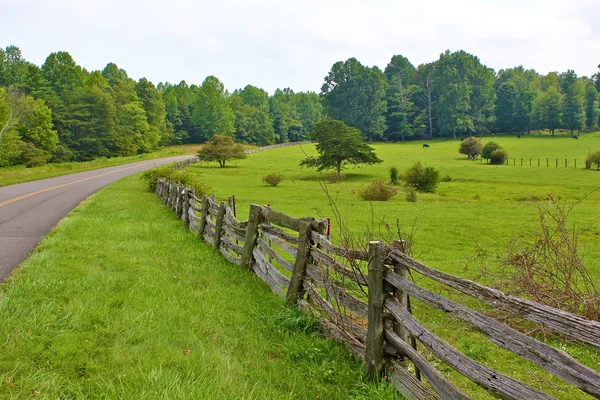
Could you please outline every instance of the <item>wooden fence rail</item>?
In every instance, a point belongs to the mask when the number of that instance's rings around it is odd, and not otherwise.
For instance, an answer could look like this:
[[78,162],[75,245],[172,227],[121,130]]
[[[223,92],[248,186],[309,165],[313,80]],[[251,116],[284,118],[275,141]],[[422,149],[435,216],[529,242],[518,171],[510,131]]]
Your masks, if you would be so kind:
[[[440,310],[473,326],[493,343],[535,364],[569,384],[596,398],[600,398],[600,374],[584,365],[568,354],[518,331],[480,312],[419,286],[407,279],[408,270],[515,316],[526,319],[572,339],[600,348],[600,323],[528,300],[513,297],[489,287],[435,270],[405,255],[400,246],[371,241],[368,251],[345,248],[334,244],[324,234],[328,221],[311,218],[294,218],[264,206],[252,205],[246,222],[237,219],[231,201],[218,203],[215,196],[196,197],[196,193],[178,184],[159,180],[156,193],[198,237],[214,247],[230,261],[256,274],[277,294],[288,302],[314,314],[326,335],[344,342],[350,351],[365,361],[365,373],[373,378],[385,374],[403,395],[411,399],[469,399],[427,360],[417,342],[444,363],[498,398],[520,400],[553,399],[549,395],[505,375],[466,356],[426,328],[410,310],[410,298],[415,299],[426,305]],[[409,372],[407,361],[412,363],[416,376]]]

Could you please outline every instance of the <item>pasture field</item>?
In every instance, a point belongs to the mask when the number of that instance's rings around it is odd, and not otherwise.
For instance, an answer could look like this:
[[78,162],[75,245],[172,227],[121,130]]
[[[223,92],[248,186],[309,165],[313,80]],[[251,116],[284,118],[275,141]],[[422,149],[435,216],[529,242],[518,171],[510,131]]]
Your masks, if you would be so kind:
[[[343,181],[325,185],[350,230],[359,237],[368,225],[378,232],[382,221],[393,225],[397,218],[407,231],[414,222],[415,228],[413,257],[439,270],[476,280],[480,271],[471,262],[478,246],[493,254],[503,254],[512,239],[528,239],[539,227],[538,206],[547,206],[549,193],[564,206],[574,205],[568,220],[580,234],[579,243],[580,254],[600,287],[600,171],[582,169],[588,152],[600,149],[600,133],[592,133],[575,140],[566,135],[549,136],[525,135],[521,137],[497,135],[493,140],[501,144],[510,154],[510,164],[497,166],[469,160],[458,152],[459,141],[445,140],[428,141],[430,148],[423,148],[422,142],[372,145],[384,163],[347,169]],[[246,220],[250,203],[267,205],[295,217],[335,217],[321,183],[323,176],[313,170],[299,167],[299,162],[307,155],[317,155],[313,145],[304,145],[271,150],[251,155],[248,159],[231,162],[231,167],[220,168],[214,164],[196,164],[187,168],[210,186],[220,201],[235,194],[239,220]],[[576,390],[569,390],[561,382],[524,360],[496,348],[477,332],[420,304],[415,304],[414,311],[430,329],[471,357],[561,399],[584,399],[590,397]],[[406,202],[402,187],[398,187],[398,195],[387,202],[367,202],[359,199],[358,191],[375,179],[389,180],[389,167],[397,167],[402,173],[416,161],[439,169],[441,178],[449,176],[452,180],[441,182],[435,194],[419,193],[417,203]],[[590,367],[600,371],[600,353],[596,349],[567,342],[557,337],[548,337],[546,341],[565,350]],[[441,366],[461,388],[474,398],[489,398],[485,392]],[[263,185],[262,176],[276,172],[282,173],[286,179],[276,187]],[[333,242],[337,241],[339,224],[334,219],[332,230]],[[564,167],[564,158],[569,159],[569,168]],[[517,157],[517,165],[512,165],[512,157]],[[538,157],[541,161],[543,166],[537,167]],[[547,157],[551,167],[544,166]],[[559,168],[553,164],[558,157]],[[524,159],[524,166],[520,166],[520,158]],[[579,167],[573,168],[575,158]],[[492,138],[483,138],[484,144]]]
[[166,147],[153,153],[141,154],[134,156],[106,158],[99,158],[86,162],[72,162],[49,164],[40,167],[28,168],[24,166],[16,166],[0,168],[0,186],[4,186],[41,179],[64,175],[72,173],[79,172],[113,166],[150,159],[189,154],[194,155],[201,146],[199,145],[176,145]]
[[317,399],[395,399],[399,396],[385,384],[366,383],[362,375],[362,365],[351,358],[344,347],[310,332],[314,326],[311,320],[287,306],[255,276],[226,261],[208,245],[199,241],[152,193],[145,192],[138,174],[111,185],[89,198],[58,224],[33,253],[0,288],[0,399]]

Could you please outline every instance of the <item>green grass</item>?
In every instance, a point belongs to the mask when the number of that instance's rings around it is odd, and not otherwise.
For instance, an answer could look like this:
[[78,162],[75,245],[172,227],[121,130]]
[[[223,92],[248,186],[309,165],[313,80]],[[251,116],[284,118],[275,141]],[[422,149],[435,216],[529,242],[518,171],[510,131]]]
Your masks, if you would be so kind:
[[144,160],[187,154],[195,154],[201,145],[177,145],[164,148],[156,152],[125,157],[101,158],[86,162],[73,162],[50,164],[38,167],[30,168],[23,166],[5,167],[0,169],[0,186],[4,186],[41,179],[59,176],[72,173],[119,165]]
[[58,224],[33,253],[0,288],[0,399],[40,398],[45,399],[305,399],[392,399],[398,396],[388,386],[364,383],[361,364],[349,357],[344,347],[309,332],[315,328],[307,317],[287,308],[256,276],[229,263],[190,233],[154,195],[143,191],[139,176],[132,176],[108,187],[91,197]]
[[[580,233],[579,250],[598,286],[600,280],[600,171],[582,169],[587,154],[600,148],[600,133],[591,133],[574,140],[567,135],[548,136],[524,135],[520,138],[498,135],[493,140],[499,142],[510,154],[510,165],[496,166],[470,161],[458,153],[459,142],[448,140],[427,141],[432,147],[424,149],[421,142],[373,145],[379,157],[385,161],[381,164],[347,169],[344,181],[326,186],[352,232],[359,236],[367,226],[375,226],[376,232],[381,220],[393,223],[397,218],[407,230],[416,221],[414,257],[439,270],[476,280],[480,272],[469,263],[479,245],[493,254],[502,254],[512,238],[529,238],[538,227],[538,205],[547,205],[547,197],[550,193],[564,205],[575,205],[570,215],[570,221]],[[296,217],[334,217],[333,212],[319,183],[320,175],[313,170],[298,167],[299,161],[307,155],[316,155],[313,145],[277,149],[252,155],[247,159],[233,162],[231,167],[223,168],[205,164],[197,164],[188,168],[211,186],[221,201],[232,195],[236,195],[238,218],[246,220],[250,204],[270,204],[274,209]],[[581,399],[589,397],[573,389],[526,361],[498,348],[486,340],[474,329],[417,303],[412,307],[419,320],[444,339],[475,359],[561,399]],[[432,194],[419,193],[417,203],[407,202],[401,187],[397,196],[386,202],[366,202],[359,199],[359,191],[375,179],[389,180],[389,168],[396,167],[402,172],[418,161],[440,170],[440,177],[449,176],[454,180],[440,183],[437,192]],[[572,354],[589,367],[600,370],[600,356],[596,349],[552,338],[550,342]],[[473,398],[486,399],[488,394],[438,362],[434,363]],[[262,184],[262,177],[273,172],[282,173],[286,179],[276,187]],[[334,243],[339,236],[339,224],[333,220]],[[434,287],[416,276],[418,282],[429,287]],[[564,158],[569,158],[569,168],[564,167]],[[559,158],[559,169],[554,166],[555,158]],[[517,166],[512,165],[512,157],[517,157]],[[550,167],[545,167],[545,158],[549,158]],[[573,168],[573,159],[577,159],[578,168]],[[537,158],[541,159],[542,167],[537,167]],[[523,157],[525,166],[519,166]],[[533,166],[529,166],[530,156]]]

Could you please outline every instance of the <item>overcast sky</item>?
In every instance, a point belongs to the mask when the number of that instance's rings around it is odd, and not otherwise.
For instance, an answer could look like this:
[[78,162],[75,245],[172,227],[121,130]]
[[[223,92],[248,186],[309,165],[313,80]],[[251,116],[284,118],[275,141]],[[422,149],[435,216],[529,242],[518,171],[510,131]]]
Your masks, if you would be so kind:
[[404,55],[415,65],[436,60],[444,50],[464,50],[479,57],[482,63],[497,70],[521,65],[541,72],[575,70],[577,74],[590,76],[598,71],[600,60],[600,0],[361,0],[249,0],[197,0],[0,0],[0,46],[17,45],[28,61],[41,65],[50,52],[68,51],[78,64],[89,70],[101,69],[109,62],[114,62],[135,79],[146,77],[155,83],[182,81],[199,84],[209,75],[216,75],[230,91],[251,84],[263,88],[271,93],[277,88],[291,87],[295,91],[318,91],[333,63],[354,57],[364,64],[384,68],[394,54]]

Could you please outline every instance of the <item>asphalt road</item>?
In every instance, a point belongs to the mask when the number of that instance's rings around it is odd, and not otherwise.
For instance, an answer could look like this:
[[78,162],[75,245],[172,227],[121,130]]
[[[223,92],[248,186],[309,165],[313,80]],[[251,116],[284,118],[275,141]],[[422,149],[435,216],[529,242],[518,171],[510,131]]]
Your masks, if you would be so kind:
[[30,254],[42,237],[61,219],[84,199],[105,186],[118,180],[123,177],[160,165],[190,158],[189,155],[143,161],[111,167],[71,174],[58,177],[7,186],[0,188],[0,283]]

